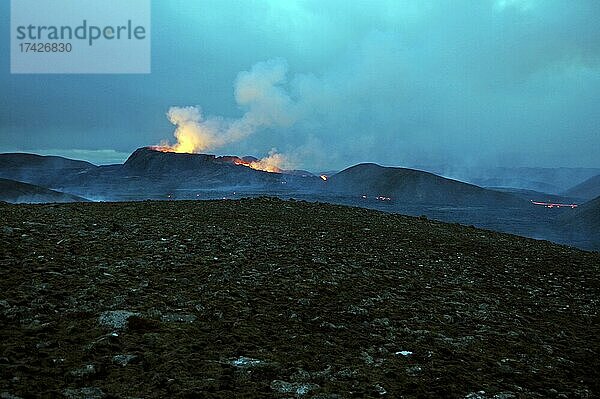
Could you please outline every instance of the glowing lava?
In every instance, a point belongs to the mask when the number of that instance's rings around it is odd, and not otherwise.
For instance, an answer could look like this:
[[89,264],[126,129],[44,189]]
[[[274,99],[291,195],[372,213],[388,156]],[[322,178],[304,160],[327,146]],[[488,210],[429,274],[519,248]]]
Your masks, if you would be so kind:
[[168,153],[179,153],[179,151],[175,151],[173,147],[168,145],[164,145],[160,144],[162,145],[153,146],[149,146],[148,148],[154,151],[156,151]]
[[[248,161],[238,157],[233,157],[232,162],[236,165],[245,166],[257,170],[273,173],[284,173],[283,165],[287,163],[284,155],[278,153],[274,150],[272,150],[267,157],[258,160]],[[180,145],[171,146],[167,144],[162,144],[160,145],[147,147],[152,150],[167,153],[185,153],[194,154],[194,152],[182,151]]]
[[254,162],[251,162],[250,167],[254,169],[275,173],[281,173],[283,170],[285,165],[288,163],[284,155],[280,154],[274,149],[272,149],[267,157],[266,157]]
[[562,207],[571,208],[575,208],[579,205],[575,204],[565,204],[557,203],[543,202],[535,201],[531,200],[531,204],[536,205],[543,206],[547,208],[564,208]]
[[234,164],[248,167],[253,169],[258,170],[264,171],[272,173],[281,173],[284,171],[275,164],[269,162],[268,157],[264,159],[256,161],[249,162],[238,158],[238,159],[234,160]]

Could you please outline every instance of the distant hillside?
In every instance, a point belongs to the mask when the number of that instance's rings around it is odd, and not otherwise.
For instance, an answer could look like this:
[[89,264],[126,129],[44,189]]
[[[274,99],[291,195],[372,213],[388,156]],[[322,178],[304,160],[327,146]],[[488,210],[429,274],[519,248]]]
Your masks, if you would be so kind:
[[600,196],[578,207],[577,209],[562,216],[557,221],[558,227],[560,228],[563,235],[571,244],[587,249],[600,250]]
[[483,187],[500,187],[532,190],[554,194],[559,194],[573,186],[580,183],[593,176],[600,174],[600,168],[567,168],[563,167],[555,168],[520,167],[464,167],[451,165],[443,166],[420,166],[416,169],[429,171],[439,175],[471,183]]
[[565,195],[586,199],[592,199],[600,196],[600,175],[597,175],[571,188],[565,192]]
[[508,193],[516,196],[528,201],[537,201],[557,203],[577,203],[576,198],[546,193],[533,190],[502,187],[487,187],[488,189],[496,191]]
[[94,168],[97,166],[85,161],[75,160],[57,156],[44,156],[26,153],[5,153],[0,155],[0,170],[17,169],[87,169]]
[[466,179],[464,180],[478,186],[493,189],[501,188],[511,190],[528,190],[549,193],[558,193],[562,190],[558,186],[548,183],[514,177],[501,178],[478,178]]
[[570,216],[570,220],[577,220],[580,224],[592,227],[600,232],[600,196],[584,204],[575,210]]
[[415,203],[465,205],[485,205],[522,206],[525,201],[512,195],[489,190],[473,185],[445,178],[426,172],[411,169],[388,167],[383,167],[376,164],[366,163],[351,167],[331,177],[328,182],[328,187],[331,191],[350,193],[358,195],[381,196],[390,197],[394,200]]
[[0,178],[0,201],[12,203],[56,203],[79,202],[85,202],[89,200],[84,198],[48,189],[38,186],[7,179]]
[[42,156],[34,154],[22,153],[6,153],[0,155],[0,178],[4,178],[49,187],[54,187],[56,182],[77,174],[92,171],[99,167],[85,161],[74,160],[57,156]]

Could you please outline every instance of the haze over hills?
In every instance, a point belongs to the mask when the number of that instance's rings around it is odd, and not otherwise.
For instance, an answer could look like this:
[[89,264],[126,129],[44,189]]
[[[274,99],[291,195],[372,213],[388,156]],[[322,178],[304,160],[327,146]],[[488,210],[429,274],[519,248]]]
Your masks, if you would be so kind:
[[[294,193],[298,191],[320,194],[363,196],[385,196],[396,201],[423,204],[440,204],[457,206],[472,205],[489,205],[520,206],[525,203],[520,198],[507,194],[485,189],[418,170],[382,167],[374,164],[362,164],[351,167],[326,179],[307,173],[292,172],[272,173],[254,169],[241,163],[249,159],[232,156],[217,157],[213,155],[164,152],[145,147],[135,150],[123,165],[100,166],[61,159],[59,164],[56,159],[24,155],[25,160],[20,162],[11,153],[3,164],[9,167],[0,168],[0,176],[17,180],[21,177],[25,181],[83,196],[107,195],[119,199],[120,194],[136,192],[137,197],[131,199],[145,199],[179,190],[222,190],[282,192]],[[34,159],[36,165],[52,162],[57,166],[36,169],[28,166],[27,159]]]
[[[315,186],[324,183],[321,179],[312,175],[293,173],[270,173],[258,170],[236,163],[249,161],[253,158],[223,157],[204,154],[184,154],[161,152],[145,147],[134,151],[124,164],[97,166],[87,163],[59,159],[62,163],[58,162],[52,157],[41,157],[28,154],[5,154],[0,155],[0,177],[22,181],[88,198],[103,200],[133,200],[195,197],[197,192],[204,191],[225,190],[229,191],[237,189],[256,191],[302,190],[307,189],[314,190]],[[35,167],[29,167],[27,159],[35,160]],[[26,160],[15,160],[21,156]],[[48,164],[52,167],[43,167],[44,163]]]
[[569,168],[561,167],[553,168],[519,167],[459,167],[446,165],[446,166],[432,167],[428,166],[418,167],[418,169],[426,170],[439,175],[474,184],[483,187],[496,187],[532,190],[552,194],[561,194],[576,185],[592,177],[600,174],[600,168]]
[[5,154],[0,154],[0,178],[3,178],[31,184],[59,191],[66,191],[76,195],[82,195],[68,190],[68,188],[77,184],[64,184],[74,179],[79,175],[86,174],[98,169],[99,167],[86,161],[74,160],[57,156],[43,156],[35,154],[21,153],[7,153]]
[[[385,167],[370,163],[355,165],[331,176],[316,176],[308,172],[282,170],[278,174],[255,169],[251,165],[257,158],[165,152],[145,146],[133,152],[124,164],[97,166],[86,162],[57,157],[43,157],[31,154],[0,154],[0,177],[20,181],[38,186],[37,191],[47,189],[65,193],[70,201],[79,197],[99,201],[109,201],[236,198],[264,196],[274,196],[357,206],[418,216],[423,215],[436,220],[459,223],[536,238],[577,245],[583,248],[600,248],[600,244],[586,239],[589,229],[583,222],[566,224],[557,221],[560,216],[567,217],[571,209],[549,209],[533,205],[529,200],[546,201],[561,201],[566,198],[529,190],[501,189],[493,190],[413,169]],[[60,200],[57,193],[45,198],[51,202]],[[585,219],[588,214],[583,212],[581,218]]]
[[54,171],[60,171],[66,173],[77,173],[81,171],[97,168],[97,166],[85,161],[75,160],[57,156],[44,156],[35,154],[23,153],[6,153],[0,155],[0,173],[4,176],[10,176],[16,180],[26,181],[31,177],[36,179],[45,172],[50,174]]
[[600,174],[599,174],[571,188],[564,193],[564,194],[572,197],[581,198],[589,200],[600,196]]
[[581,199],[571,197],[563,195],[553,194],[533,190],[512,188],[502,187],[487,187],[488,189],[496,191],[504,192],[521,198],[528,201],[534,200],[543,202],[554,203],[561,203],[566,204],[581,203]]
[[69,159],[64,157],[48,155],[47,156],[27,153],[4,153],[0,155],[0,170],[15,169],[19,169],[26,170],[31,169],[35,170],[46,169],[74,169],[80,169],[94,168],[96,166],[86,161]]
[[39,186],[12,180],[0,178],[0,201],[11,203],[51,203],[87,202],[88,200],[84,198],[44,188]]
[[557,221],[558,225],[562,228],[565,233],[565,237],[563,242],[571,243],[583,248],[595,250],[600,250],[600,196],[588,202],[587,202],[572,212],[562,215]]

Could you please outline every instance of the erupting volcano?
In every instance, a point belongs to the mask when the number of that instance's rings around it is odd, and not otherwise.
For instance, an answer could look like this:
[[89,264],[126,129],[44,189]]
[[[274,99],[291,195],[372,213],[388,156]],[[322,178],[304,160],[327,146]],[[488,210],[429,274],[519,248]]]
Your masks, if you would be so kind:
[[[174,135],[178,142],[172,145],[165,141],[158,145],[148,147],[152,150],[169,153],[180,153],[197,154],[220,147],[242,136],[239,132],[243,123],[239,121],[234,121],[225,126],[218,126],[212,121],[203,119],[201,112],[197,107],[171,107],[167,114],[169,120],[176,128]],[[231,157],[234,164],[245,166],[258,170],[275,173],[281,173],[285,167],[289,167],[289,163],[284,155],[277,153],[276,149],[272,149],[267,157],[260,159],[252,157]],[[221,124],[226,123],[219,119]]]
[[[176,128],[173,134],[178,141],[174,144],[164,141],[150,148],[156,151],[182,153],[205,153],[242,140],[261,129],[291,126],[297,120],[298,108],[283,86],[286,80],[287,65],[279,59],[256,64],[251,70],[238,74],[234,87],[235,98],[239,107],[246,112],[240,117],[232,119],[218,116],[205,117],[198,106],[171,107],[167,113],[167,118]],[[280,172],[285,169],[292,169],[289,160],[273,148],[265,158],[249,161],[241,158],[234,163],[255,169],[270,172]]]

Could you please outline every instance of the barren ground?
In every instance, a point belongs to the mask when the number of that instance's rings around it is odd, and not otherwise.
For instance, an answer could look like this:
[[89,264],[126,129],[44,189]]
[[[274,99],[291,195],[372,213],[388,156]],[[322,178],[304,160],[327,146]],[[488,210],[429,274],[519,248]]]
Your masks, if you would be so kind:
[[543,242],[455,225],[349,207],[269,199],[227,201],[102,203],[58,205],[0,205],[0,398],[65,397],[73,398],[180,397],[198,398],[265,397],[345,398],[349,397],[588,398],[600,396],[600,255]]

